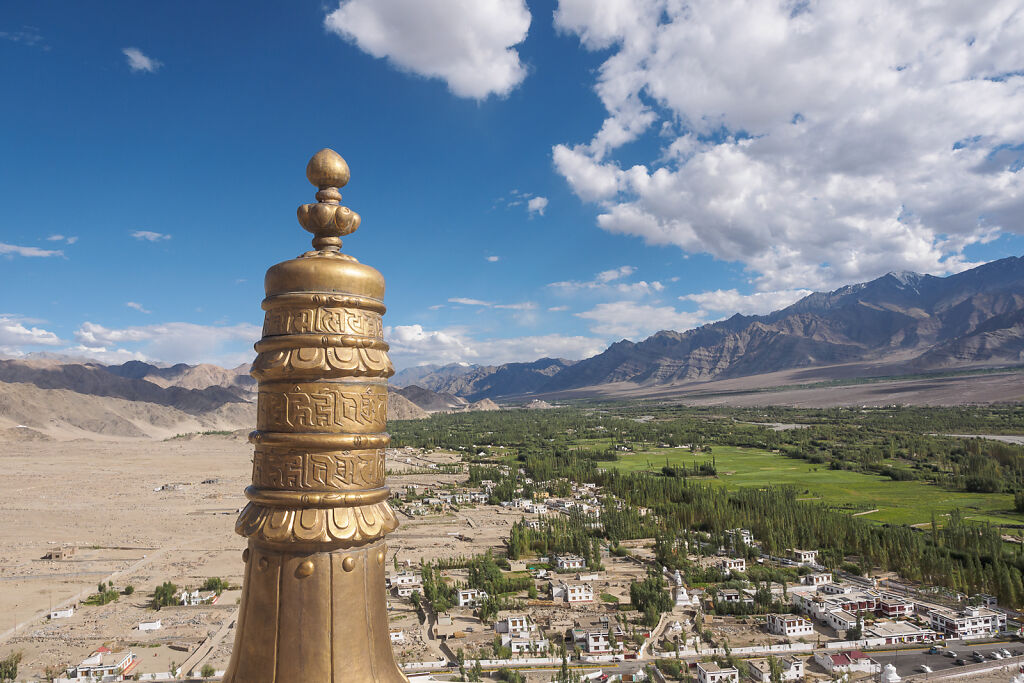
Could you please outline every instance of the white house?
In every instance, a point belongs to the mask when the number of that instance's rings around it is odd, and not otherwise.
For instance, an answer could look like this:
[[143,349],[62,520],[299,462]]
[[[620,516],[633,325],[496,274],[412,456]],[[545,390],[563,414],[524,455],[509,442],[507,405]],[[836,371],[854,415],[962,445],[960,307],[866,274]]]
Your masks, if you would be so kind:
[[415,592],[422,593],[422,585],[418,583],[407,584],[409,583],[404,583],[399,585],[395,585],[394,590],[398,597],[408,598]]
[[722,667],[712,662],[697,662],[698,683],[739,683],[739,671],[734,667]]
[[[798,681],[804,679],[804,664],[803,660],[791,657],[784,657],[779,660],[782,669],[780,677],[782,681]],[[771,668],[768,659],[753,659],[748,661],[749,672],[752,679],[758,683],[770,683],[771,679]]]
[[420,582],[420,578],[417,574],[409,572],[405,572],[386,577],[386,586],[389,588],[396,586],[419,584]]
[[390,639],[392,643],[400,643],[404,642],[404,632],[402,629],[390,628],[389,633]]
[[832,581],[832,577],[831,573],[824,572],[822,573],[811,573],[800,577],[800,580],[803,585],[818,586],[831,583]]
[[737,589],[723,589],[718,591],[717,596],[717,601],[729,604],[743,604],[749,606],[754,606],[754,598],[745,592]]
[[726,534],[736,540],[742,540],[743,544],[748,546],[754,544],[754,538],[749,529],[731,529],[726,531]]
[[529,621],[529,619],[526,615],[518,614],[514,614],[495,622],[495,631],[499,633],[504,633],[514,637],[523,637],[528,635],[537,631],[537,626]]
[[931,627],[936,631],[942,633],[951,638],[962,639],[969,639],[993,636],[1006,628],[1006,615],[984,607],[973,607],[969,606],[959,611],[943,608],[933,609],[930,614]]
[[847,611],[838,609],[825,613],[825,619],[829,626],[837,631],[846,631],[855,627],[857,623],[857,617]]
[[562,581],[557,584],[552,584],[551,589],[552,600],[557,600],[561,599],[568,603],[573,604],[593,602],[594,598],[594,590],[592,585],[584,583],[574,584],[569,584]]
[[731,573],[741,573],[746,571],[746,563],[744,558],[724,558],[719,562],[719,566],[724,572]]
[[583,558],[576,555],[568,554],[566,555],[556,555],[554,559],[558,570],[562,571],[566,570],[581,569],[585,567],[585,562]]
[[54,610],[49,613],[49,619],[71,618],[74,614],[74,606],[58,610]]
[[460,589],[457,594],[457,599],[459,607],[466,606],[477,606],[479,603],[488,598],[488,595],[485,591],[473,588],[468,589]]
[[514,654],[531,653],[541,653],[547,651],[550,642],[545,638],[539,637],[535,634],[524,636],[514,636],[506,634],[502,636],[501,640],[502,646],[510,649]]
[[72,680],[81,679],[90,680],[94,679],[118,681],[123,681],[128,674],[138,665],[138,657],[131,651],[125,651],[113,652],[104,647],[100,647],[77,666],[67,669],[67,677]]
[[817,550],[806,550],[793,548],[789,550],[792,559],[799,564],[816,564],[818,552]]
[[830,653],[825,651],[814,653],[815,661],[831,674],[860,672],[877,673],[881,670],[879,664],[860,651],[855,650],[844,653]]
[[589,654],[596,654],[607,653],[611,651],[611,640],[609,633],[613,634],[616,641],[621,644],[625,632],[616,620],[605,617],[601,617],[596,621],[584,626],[577,626],[572,629],[573,641],[581,646]]
[[767,617],[767,627],[769,632],[778,635],[789,637],[800,637],[814,634],[812,622],[800,615],[788,614],[769,614]]
[[151,631],[158,630],[163,627],[160,619],[154,621],[148,622],[141,622],[137,628],[141,631]]

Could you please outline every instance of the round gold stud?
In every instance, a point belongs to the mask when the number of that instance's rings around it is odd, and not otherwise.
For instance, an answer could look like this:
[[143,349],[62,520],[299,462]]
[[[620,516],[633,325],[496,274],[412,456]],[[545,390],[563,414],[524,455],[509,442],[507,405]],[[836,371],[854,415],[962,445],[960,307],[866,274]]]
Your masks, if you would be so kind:
[[304,578],[312,575],[314,571],[314,563],[310,560],[307,559],[300,564],[296,571],[297,575],[301,578]]
[[269,560],[265,557],[260,557],[257,564],[260,570],[266,570],[269,566]]
[[242,555],[242,559],[243,563],[247,563],[249,559],[250,550],[247,548],[243,550]]
[[385,554],[383,550],[379,550],[377,554],[377,560],[379,565],[383,566],[385,558]]
[[355,564],[355,560],[350,556],[345,558],[342,562],[342,567],[346,572],[350,572],[354,570]]

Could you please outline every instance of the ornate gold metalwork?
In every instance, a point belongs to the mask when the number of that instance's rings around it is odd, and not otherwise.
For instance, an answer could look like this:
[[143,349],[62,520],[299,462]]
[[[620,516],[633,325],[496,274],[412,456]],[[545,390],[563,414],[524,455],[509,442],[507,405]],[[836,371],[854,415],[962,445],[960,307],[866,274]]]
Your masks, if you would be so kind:
[[383,340],[384,280],[379,272],[340,252],[341,238],[357,229],[361,217],[341,204],[340,188],[349,181],[349,167],[339,154],[324,148],[307,165],[307,178],[318,188],[317,203],[298,207],[298,221],[314,235],[312,251],[269,268],[265,279],[265,324],[251,373],[259,382],[257,428],[249,437],[255,447],[252,484],[245,492],[249,501],[236,522],[236,532],[249,539],[243,555],[245,577],[234,649],[224,680],[233,683],[407,682],[394,659],[389,636],[384,579],[385,535],[398,527],[385,483],[387,380],[394,372]]

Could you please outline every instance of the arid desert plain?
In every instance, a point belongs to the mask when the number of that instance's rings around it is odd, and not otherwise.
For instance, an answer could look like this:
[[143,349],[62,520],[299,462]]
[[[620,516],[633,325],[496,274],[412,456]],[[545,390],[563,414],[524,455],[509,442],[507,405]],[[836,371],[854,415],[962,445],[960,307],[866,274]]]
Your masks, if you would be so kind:
[[[245,502],[243,491],[251,476],[251,448],[243,432],[153,440],[127,439],[52,440],[30,430],[12,428],[0,434],[0,459],[5,474],[0,480],[0,547],[5,555],[0,565],[0,657],[14,650],[23,652],[19,678],[78,663],[99,646],[129,647],[141,657],[138,673],[166,672],[172,663],[186,671],[208,663],[218,670],[225,669],[234,637],[233,624],[238,606],[244,539],[233,532],[234,518]],[[388,539],[399,560],[470,555],[498,544],[518,515],[488,506],[474,511],[471,526],[459,512],[427,520],[402,517],[401,528]],[[226,580],[231,586],[214,605],[152,609],[149,605],[155,587],[168,580],[180,587],[199,588],[210,576]],[[407,662],[438,658],[424,643],[415,614],[407,605],[392,604],[392,625],[405,628],[406,641],[395,650]],[[458,475],[424,474],[420,457],[403,455],[390,463],[392,485],[439,483]],[[111,581],[120,592],[130,584],[135,591],[110,604],[91,606],[77,603],[95,593],[100,581]],[[66,604],[78,605],[72,618],[48,620],[50,611]],[[63,548],[76,549],[67,559],[46,560],[45,555]],[[161,620],[160,630],[139,631],[139,623]],[[440,463],[455,457],[434,453],[431,460]]]

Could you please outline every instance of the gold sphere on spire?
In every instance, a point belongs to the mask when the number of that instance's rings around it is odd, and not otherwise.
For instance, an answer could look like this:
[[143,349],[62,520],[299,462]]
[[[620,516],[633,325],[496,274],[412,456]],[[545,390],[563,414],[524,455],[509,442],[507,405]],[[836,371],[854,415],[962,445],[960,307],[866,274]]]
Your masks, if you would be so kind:
[[306,175],[309,182],[321,190],[329,187],[340,188],[347,184],[350,178],[350,170],[344,158],[332,149],[324,148],[314,155],[307,164]]

